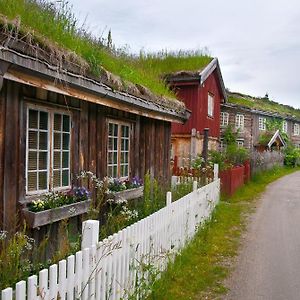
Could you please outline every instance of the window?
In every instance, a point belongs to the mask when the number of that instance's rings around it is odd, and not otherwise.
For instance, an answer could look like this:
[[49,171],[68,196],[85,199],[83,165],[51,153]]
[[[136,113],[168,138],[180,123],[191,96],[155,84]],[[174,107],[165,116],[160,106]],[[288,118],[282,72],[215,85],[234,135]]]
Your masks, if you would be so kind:
[[244,140],[242,139],[237,139],[237,146],[240,148],[244,147]]
[[220,124],[221,122],[221,127],[224,127],[228,125],[229,121],[229,113],[227,112],[221,112],[221,117]]
[[285,133],[289,132],[288,131],[288,124],[286,120],[284,120],[282,124],[282,131]]
[[294,126],[294,135],[298,135],[296,136],[300,135],[300,129],[299,124],[295,123]]
[[123,178],[129,176],[129,160],[130,138],[130,125],[125,123],[114,121],[110,121],[108,124],[108,168],[108,176],[115,178],[119,177]]
[[240,114],[237,114],[236,116],[235,125],[236,129],[238,129],[243,130],[244,128],[244,115]]
[[26,144],[26,194],[32,194],[44,192],[54,189],[60,189],[70,186],[70,146],[71,124],[71,119],[69,115],[64,113],[58,113],[49,109],[27,107]]
[[208,115],[209,117],[213,117],[214,115],[214,99],[213,95],[209,93],[208,96]]
[[259,117],[259,130],[261,130],[265,131],[266,129],[266,118],[262,117]]

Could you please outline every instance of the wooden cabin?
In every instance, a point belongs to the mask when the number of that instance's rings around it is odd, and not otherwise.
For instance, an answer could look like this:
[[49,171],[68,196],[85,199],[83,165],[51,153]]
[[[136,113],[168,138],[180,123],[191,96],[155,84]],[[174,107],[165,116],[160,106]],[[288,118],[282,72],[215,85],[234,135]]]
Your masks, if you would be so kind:
[[219,144],[220,130],[220,105],[226,101],[226,94],[218,59],[214,58],[206,67],[196,72],[189,72],[183,71],[168,75],[167,80],[170,85],[176,91],[178,98],[182,100],[191,112],[191,118],[184,124],[172,123],[172,155],[179,158],[178,164],[181,165],[180,158],[185,157],[192,159],[198,154],[201,154],[203,150],[204,130],[207,129],[208,133],[208,149],[217,149]]
[[0,60],[0,229],[8,230],[14,227],[21,208],[33,199],[51,190],[64,190],[71,187],[81,170],[90,170],[99,177],[108,176],[125,178],[136,176],[143,177],[146,171],[163,182],[169,182],[170,171],[171,122],[185,122],[190,114],[177,99],[168,101],[147,95],[131,93],[115,89],[92,75],[82,74],[79,67],[67,61],[55,63],[56,59],[37,43],[28,45],[18,36],[7,36],[1,33]]

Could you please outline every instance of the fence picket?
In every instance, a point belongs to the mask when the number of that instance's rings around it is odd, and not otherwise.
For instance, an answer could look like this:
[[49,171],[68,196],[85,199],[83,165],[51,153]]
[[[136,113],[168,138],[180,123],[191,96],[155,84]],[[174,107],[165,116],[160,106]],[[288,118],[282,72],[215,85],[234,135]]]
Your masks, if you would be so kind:
[[55,265],[51,265],[49,269],[49,299],[57,299],[58,293],[58,286],[57,282],[58,272],[58,268],[57,264],[53,264]]
[[21,281],[16,284],[16,300],[25,300],[26,298],[26,283],[25,281]]

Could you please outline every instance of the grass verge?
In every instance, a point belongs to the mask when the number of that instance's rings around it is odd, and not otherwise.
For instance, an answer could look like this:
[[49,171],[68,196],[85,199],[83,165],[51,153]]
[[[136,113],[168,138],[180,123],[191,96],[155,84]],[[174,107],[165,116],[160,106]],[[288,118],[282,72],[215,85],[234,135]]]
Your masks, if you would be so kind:
[[152,293],[149,298],[157,300],[162,299],[185,299],[214,299],[228,291],[222,283],[230,271],[232,263],[232,258],[237,254],[240,243],[240,238],[242,233],[246,227],[247,220],[246,216],[254,210],[256,199],[265,189],[268,184],[283,176],[300,169],[282,168],[277,168],[258,174],[253,177],[251,181],[236,192],[234,196],[222,199],[216,209],[210,221],[197,233],[195,237],[183,251],[176,258],[174,262],[169,265],[167,270],[158,281],[154,284]]

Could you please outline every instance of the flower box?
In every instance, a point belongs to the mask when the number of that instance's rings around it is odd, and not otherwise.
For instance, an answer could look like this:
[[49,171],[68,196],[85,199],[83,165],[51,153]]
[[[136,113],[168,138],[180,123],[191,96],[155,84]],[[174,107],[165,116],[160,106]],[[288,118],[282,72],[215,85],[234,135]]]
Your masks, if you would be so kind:
[[129,189],[117,192],[115,192],[108,194],[108,198],[112,198],[116,200],[121,199],[131,200],[134,199],[139,198],[143,196],[144,187],[143,186],[139,186],[141,187]]
[[45,225],[53,223],[61,220],[79,215],[85,213],[89,210],[91,204],[91,200],[89,199],[87,200],[70,204],[59,207],[38,212],[33,212],[28,210],[28,208],[24,208],[23,211],[24,216],[28,224],[32,228],[36,228]]

